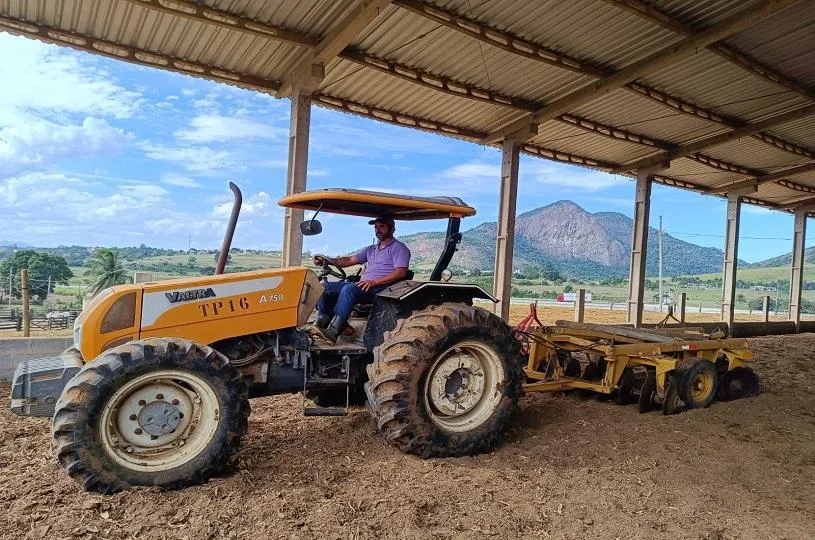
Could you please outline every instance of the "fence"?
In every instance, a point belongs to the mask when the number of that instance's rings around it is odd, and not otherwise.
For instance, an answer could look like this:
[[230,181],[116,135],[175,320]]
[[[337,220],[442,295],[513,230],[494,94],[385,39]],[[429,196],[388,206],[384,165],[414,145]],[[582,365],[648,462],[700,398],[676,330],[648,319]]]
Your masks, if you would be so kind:
[[[38,313],[32,310],[31,317],[31,331],[43,331],[64,330],[70,328],[80,312],[75,310],[67,311],[52,311],[50,312],[42,311]],[[0,331],[22,331],[23,318],[22,315],[22,310],[14,309],[8,310],[0,310]]]

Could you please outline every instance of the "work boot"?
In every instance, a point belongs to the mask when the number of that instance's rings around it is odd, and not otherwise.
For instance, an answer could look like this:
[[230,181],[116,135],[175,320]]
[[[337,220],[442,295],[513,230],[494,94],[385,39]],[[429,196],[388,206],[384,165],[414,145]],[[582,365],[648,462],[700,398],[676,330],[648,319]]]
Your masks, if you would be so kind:
[[317,311],[315,320],[312,325],[320,328],[323,329],[327,328],[331,321],[331,315]]
[[339,316],[335,315],[328,327],[321,332],[325,339],[331,343],[335,344],[340,334],[342,334],[347,324],[347,321]]

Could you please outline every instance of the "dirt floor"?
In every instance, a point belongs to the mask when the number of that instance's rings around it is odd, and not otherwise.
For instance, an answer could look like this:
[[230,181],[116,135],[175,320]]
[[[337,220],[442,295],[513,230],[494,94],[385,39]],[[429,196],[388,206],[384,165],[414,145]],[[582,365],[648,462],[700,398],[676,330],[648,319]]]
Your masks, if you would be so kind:
[[17,418],[7,409],[9,384],[0,385],[0,532],[0,538],[190,538],[550,538],[735,539],[814,538],[815,523],[815,334],[755,339],[756,366],[765,386],[761,396],[668,417],[571,395],[528,395],[521,398],[521,410],[503,444],[492,453],[469,458],[423,460],[399,453],[373,432],[367,413],[360,408],[347,417],[306,419],[300,415],[301,398],[288,396],[254,400],[249,435],[245,438],[237,472],[176,493],[142,489],[107,497],[85,493],[61,471],[51,452],[47,420]]

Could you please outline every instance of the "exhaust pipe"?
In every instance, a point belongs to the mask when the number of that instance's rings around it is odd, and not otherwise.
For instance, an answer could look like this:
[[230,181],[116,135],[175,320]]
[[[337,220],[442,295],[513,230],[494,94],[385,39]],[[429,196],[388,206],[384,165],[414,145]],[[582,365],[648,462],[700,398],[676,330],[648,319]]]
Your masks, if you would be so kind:
[[242,194],[240,189],[233,182],[229,182],[229,186],[234,195],[234,202],[232,211],[217,264],[215,273],[216,275],[223,274],[229,254],[230,249],[242,204]]

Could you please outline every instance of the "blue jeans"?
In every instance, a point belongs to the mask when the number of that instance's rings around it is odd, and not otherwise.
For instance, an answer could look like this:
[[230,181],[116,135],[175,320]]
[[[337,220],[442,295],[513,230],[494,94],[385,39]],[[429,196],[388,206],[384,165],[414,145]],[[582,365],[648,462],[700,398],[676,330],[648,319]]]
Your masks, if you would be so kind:
[[347,321],[353,309],[354,305],[358,303],[367,304],[372,303],[376,294],[387,287],[386,285],[371,288],[366,292],[355,283],[341,282],[324,282],[325,290],[317,304],[317,310],[327,315],[333,315],[338,316]]

